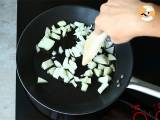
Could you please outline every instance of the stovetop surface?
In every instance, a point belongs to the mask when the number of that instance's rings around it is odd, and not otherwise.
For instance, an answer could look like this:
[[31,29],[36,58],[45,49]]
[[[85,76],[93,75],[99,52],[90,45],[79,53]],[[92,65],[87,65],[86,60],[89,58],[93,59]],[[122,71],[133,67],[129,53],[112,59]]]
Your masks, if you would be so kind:
[[[157,39],[159,38],[153,38],[143,37],[137,39],[132,42],[131,41],[132,48],[133,46],[134,62],[134,66],[133,75],[144,80],[157,85],[160,86],[160,79],[159,75],[160,71],[160,62],[159,64],[160,58],[160,40]],[[119,100],[105,110],[101,111],[101,112],[86,116],[70,117],[64,117],[63,120],[93,120],[127,120],[131,120],[132,117],[135,111],[132,107],[137,104],[141,106],[143,110],[148,111],[149,111],[154,114],[154,110],[153,105],[159,101],[155,98],[130,90],[126,90]],[[97,9],[99,9],[100,4],[97,2],[100,0],[18,0],[18,4],[17,31],[17,41],[25,26],[36,16],[40,13],[53,7],[58,5],[69,4],[75,4],[88,6]],[[27,96],[20,83],[18,78],[17,76],[16,93],[16,120],[49,120],[49,118],[36,109]],[[62,119],[58,119],[56,120],[60,120]]]

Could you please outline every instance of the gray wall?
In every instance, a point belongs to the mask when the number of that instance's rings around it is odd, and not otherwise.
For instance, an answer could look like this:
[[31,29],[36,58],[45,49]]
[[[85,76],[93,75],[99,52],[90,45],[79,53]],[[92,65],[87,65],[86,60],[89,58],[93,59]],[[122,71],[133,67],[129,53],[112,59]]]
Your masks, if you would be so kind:
[[15,118],[15,90],[16,72],[16,66],[15,62],[16,52],[16,0],[0,0],[0,120],[14,120]]

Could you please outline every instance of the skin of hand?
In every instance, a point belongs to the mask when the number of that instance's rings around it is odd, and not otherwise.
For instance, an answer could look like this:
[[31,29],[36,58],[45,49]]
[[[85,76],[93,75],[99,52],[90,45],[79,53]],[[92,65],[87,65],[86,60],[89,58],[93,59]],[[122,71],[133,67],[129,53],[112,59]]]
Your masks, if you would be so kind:
[[157,14],[153,20],[148,22],[141,20],[141,15],[139,14],[139,10],[141,6],[145,5],[149,5],[153,6],[160,15],[160,7],[155,5],[151,3],[144,3],[138,0],[110,0],[106,3],[102,4],[102,5],[100,9],[100,13],[97,17],[95,21],[95,31],[100,32],[104,32],[111,36],[112,42],[116,44],[119,44],[124,43],[129,41],[133,38],[139,36],[155,36],[160,37],[160,16]]

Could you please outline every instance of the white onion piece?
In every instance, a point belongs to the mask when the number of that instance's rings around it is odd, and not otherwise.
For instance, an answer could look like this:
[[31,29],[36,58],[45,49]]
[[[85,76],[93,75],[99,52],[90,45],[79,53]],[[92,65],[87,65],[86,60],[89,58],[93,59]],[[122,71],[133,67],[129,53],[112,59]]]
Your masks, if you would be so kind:
[[111,61],[115,61],[116,59],[116,57],[111,54],[108,54],[108,60]]
[[45,35],[47,37],[49,37],[51,32],[50,33],[50,29],[47,27],[46,26]]
[[102,77],[98,78],[98,81],[101,83],[108,83],[111,79],[112,78],[108,75],[104,76],[106,77]]
[[111,64],[110,67],[111,68],[113,72],[115,72],[115,68],[114,64]]
[[61,27],[65,26],[66,24],[66,23],[63,19],[61,22],[60,20],[57,24]]
[[93,74],[92,70],[87,70],[86,72],[85,70],[84,76],[91,77],[93,76]]
[[74,29],[76,26],[75,25],[71,23],[70,26]]
[[65,57],[64,61],[63,62],[63,68],[67,69],[69,64],[69,60],[68,57]]
[[59,61],[55,60],[54,63],[56,67],[62,67],[61,63]]
[[47,74],[53,75],[54,71],[55,71],[56,67],[54,67],[50,68],[47,72]]
[[65,82],[63,83],[69,83],[70,79],[67,77],[66,78],[65,77],[63,81]]
[[87,65],[89,69],[93,69],[98,65],[94,62],[92,61],[87,64],[89,65]]
[[82,83],[91,84],[91,78],[87,77],[83,78],[81,78],[81,81]]
[[114,47],[109,47],[111,48],[106,49],[107,52],[111,54],[115,53],[114,52]]
[[40,77],[38,77],[37,83],[39,84],[48,83],[48,81]]
[[70,57],[70,51],[67,49],[65,49],[65,55],[66,57]]
[[76,88],[77,86],[76,82],[74,80],[74,79],[69,82]]
[[98,65],[98,69],[102,70],[105,69],[106,66],[99,64]]
[[81,82],[81,79],[75,76],[74,77],[75,82]]
[[75,57],[80,57],[81,56],[80,51],[80,50],[75,47],[71,47],[73,48],[71,49]]
[[84,27],[84,23],[79,22],[75,21],[77,22],[74,22],[74,25],[78,27]]
[[61,33],[61,29],[59,28],[55,29],[57,28],[53,29],[52,28],[52,32],[60,35]]
[[54,64],[51,59],[49,59],[47,60],[43,62],[42,61],[41,68],[45,70],[54,65]]
[[40,42],[38,43],[38,47],[41,48],[42,48],[48,51],[49,50],[54,46],[55,42],[55,41],[48,38],[44,36]]
[[52,27],[52,31],[56,30],[56,29],[55,25],[52,25],[51,29]]
[[68,65],[68,70],[73,74],[75,74],[75,69],[70,65]]
[[77,65],[74,61],[70,60],[69,59],[69,64],[75,71],[77,69]]
[[74,76],[71,72],[67,71],[66,70],[68,78],[71,80]]
[[105,76],[111,74],[112,70],[110,67],[105,67],[104,69],[103,76]]
[[110,40],[106,40],[105,43],[105,47],[106,49],[112,46],[113,44]]
[[98,89],[98,93],[101,94],[102,94],[102,92],[110,85],[107,83],[103,83]]
[[101,49],[97,52],[102,53],[104,51]]
[[54,39],[56,40],[60,40],[61,37],[55,33],[52,32],[50,36]]
[[36,52],[39,53],[40,51],[40,47],[39,49],[38,45],[36,45]]
[[75,57],[71,57],[71,60],[75,62],[76,61]]
[[67,32],[67,29],[65,27],[61,27],[62,33],[62,37],[65,37]]
[[97,55],[93,60],[93,61],[101,64],[108,65],[109,63],[107,56],[106,56],[102,54],[103,55]]
[[56,51],[52,51],[52,56],[55,56],[56,55]]
[[59,50],[59,54],[62,54],[64,52],[62,47],[60,45],[58,52]]
[[97,77],[100,77],[102,74],[102,70],[96,68],[95,67],[94,72]]
[[61,69],[62,68],[57,68],[54,70],[53,77],[56,79],[58,79],[60,75]]
[[72,26],[69,25],[65,26],[67,32],[71,32],[71,27]]
[[81,91],[86,92],[88,88],[88,84],[82,82],[81,85]]

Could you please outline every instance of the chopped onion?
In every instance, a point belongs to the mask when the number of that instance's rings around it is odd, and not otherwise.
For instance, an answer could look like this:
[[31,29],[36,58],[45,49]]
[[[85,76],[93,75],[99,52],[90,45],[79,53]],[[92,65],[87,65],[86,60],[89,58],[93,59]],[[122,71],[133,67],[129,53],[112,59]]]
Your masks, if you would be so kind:
[[82,86],[81,87],[81,91],[86,92],[88,88],[88,84],[82,82],[81,84]]
[[69,64],[69,60],[68,57],[65,57],[64,61],[63,62],[63,66],[66,70],[67,69]]
[[65,37],[67,32],[67,29],[65,27],[61,27],[62,32],[62,36]]
[[77,86],[76,82],[74,80],[74,79],[69,82],[76,88]]
[[96,68],[95,67],[94,72],[97,77],[100,77],[102,74],[102,70]]
[[61,63],[59,61],[55,60],[54,63],[56,67],[62,67]]
[[55,71],[56,67],[54,67],[50,68],[47,72],[47,74],[53,75],[54,71]]
[[41,68],[45,70],[54,65],[51,59],[49,59],[47,60],[43,62],[42,61]]
[[75,74],[75,69],[70,65],[68,65],[68,70],[73,74]]
[[56,51],[52,51],[52,56],[55,56],[56,55]]
[[112,78],[108,75],[104,76],[106,77],[102,77],[98,78],[98,81],[101,83],[108,83],[111,79]]
[[71,32],[71,27],[72,26],[69,25],[65,26],[67,32]]
[[64,52],[62,47],[60,45],[59,49],[59,53],[62,54]]
[[104,69],[103,76],[105,76],[111,74],[112,70],[110,67],[105,67]]
[[74,29],[76,26],[75,25],[71,23],[70,26]]
[[80,57],[81,55],[80,51],[81,53],[81,51],[75,47],[71,47],[73,48],[71,49],[75,57]]
[[116,59],[116,57],[111,54],[108,54],[108,60],[111,61],[115,61]]
[[98,69],[102,70],[105,69],[106,66],[102,65],[103,64],[98,64]]
[[87,65],[89,69],[93,69],[98,65],[94,62],[92,61],[87,64],[89,65]]
[[40,77],[38,77],[37,83],[40,84],[44,83],[48,83],[48,81]]
[[67,77],[65,78],[64,79],[64,83],[69,83],[70,79]]
[[77,65],[74,61],[70,60],[69,59],[69,63],[71,67],[75,70],[77,69]]
[[115,53],[114,52],[114,47],[109,47],[111,48],[106,49],[107,52],[111,54]]
[[114,64],[111,64],[110,67],[111,68],[113,72],[115,72],[115,68]]
[[59,28],[55,29],[57,28],[53,29],[52,28],[52,32],[57,34],[61,34],[61,29]]
[[51,37],[56,40],[60,40],[61,37],[55,33],[52,32]]
[[74,25],[81,28],[82,27],[84,27],[84,23],[78,22],[74,22]]
[[65,55],[66,57],[70,57],[70,54],[69,49],[65,49]]
[[81,81],[82,83],[91,84],[91,78],[87,77],[83,78],[81,78]]
[[102,55],[98,55],[93,59],[94,61],[95,62],[106,65],[110,64],[109,63],[108,59],[103,53]]
[[101,94],[102,94],[102,92],[110,85],[107,83],[103,83],[98,89],[98,93]]
[[100,48],[99,53],[102,53],[103,51],[103,49],[101,49]]
[[51,36],[50,35],[50,29],[47,27],[46,26],[45,35],[47,37]]
[[54,70],[53,77],[56,79],[58,79],[60,75],[61,69],[62,68],[57,68]]
[[106,49],[112,46],[114,44],[110,41],[112,40],[106,40],[105,43],[105,47]]
[[68,78],[71,80],[74,76],[73,74],[68,71],[66,71],[67,73]]
[[71,60],[75,62],[76,61],[75,57],[71,57]]
[[77,78],[79,77],[74,76],[75,83],[76,82],[81,82],[81,79]]
[[60,20],[57,24],[61,27],[65,26],[66,24],[66,23],[63,19],[61,22]]
[[92,70],[87,70],[86,72],[85,70],[84,76],[91,77],[93,76],[93,74]]
[[36,52],[39,53],[40,51],[40,47],[39,49],[38,45],[36,45]]
[[42,48],[48,51],[49,50],[54,46],[55,43],[56,42],[44,36],[40,42],[38,43],[38,47],[41,48]]

